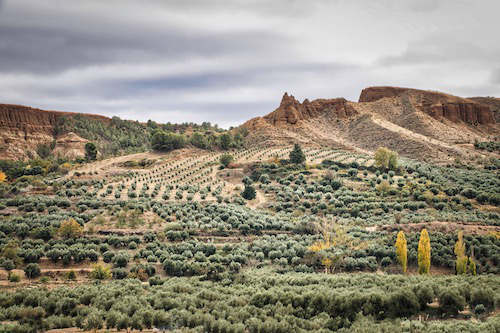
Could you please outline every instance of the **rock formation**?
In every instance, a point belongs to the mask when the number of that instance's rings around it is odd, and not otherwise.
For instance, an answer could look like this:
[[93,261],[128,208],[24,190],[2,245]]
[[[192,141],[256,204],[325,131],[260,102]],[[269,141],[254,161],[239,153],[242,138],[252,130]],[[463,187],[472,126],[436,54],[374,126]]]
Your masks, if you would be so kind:
[[318,99],[311,101],[307,99],[302,103],[298,102],[292,95],[285,93],[278,108],[263,118],[275,126],[293,125],[302,120],[306,120],[318,117],[318,116],[327,114],[341,119],[345,119],[357,113],[352,107],[347,104],[347,100],[343,98],[327,99]]
[[471,100],[437,92],[395,87],[370,87],[363,90],[360,95],[359,102],[373,102],[385,98],[395,98],[403,96],[415,99],[415,106],[434,118],[438,120],[446,119],[456,123],[460,121],[475,125],[480,124],[486,125],[496,123],[494,115],[489,106],[485,104],[481,104]]
[[473,100],[437,92],[395,87],[370,87],[362,91],[358,102],[347,101],[343,98],[307,100],[301,103],[292,96],[285,93],[278,108],[265,116],[252,119],[241,125],[249,131],[246,141],[248,146],[288,145],[295,142],[348,149],[355,149],[364,152],[374,151],[382,145],[397,151],[403,156],[420,159],[451,162],[455,157],[463,158],[473,153],[464,147],[473,147],[474,141],[486,141],[500,134],[500,129],[494,113],[490,108],[494,101],[488,104],[479,102],[477,98]]
[[[61,155],[66,156],[66,146],[69,149],[71,157],[82,155],[84,151],[78,152],[79,148],[86,141],[75,134],[70,135],[71,139],[65,136],[61,138],[55,137],[56,127],[58,118],[77,115],[78,113],[51,111],[47,111],[23,106],[6,104],[0,104],[0,158],[9,159],[23,159],[31,155],[35,156],[36,147],[40,144],[47,144],[56,140],[56,151]],[[84,116],[105,121],[111,120],[104,116],[88,114],[82,114]],[[66,140],[74,141],[72,144]]]

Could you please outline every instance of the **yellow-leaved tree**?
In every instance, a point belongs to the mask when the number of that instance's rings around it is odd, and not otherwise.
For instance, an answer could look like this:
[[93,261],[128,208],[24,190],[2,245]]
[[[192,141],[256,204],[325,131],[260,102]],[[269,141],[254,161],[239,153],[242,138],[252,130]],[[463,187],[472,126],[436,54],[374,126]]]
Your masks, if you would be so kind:
[[[316,224],[317,231],[322,235],[322,239],[312,244],[308,249],[317,255],[325,269],[325,273],[334,272],[336,266],[342,262],[345,256],[353,250],[362,249],[366,248],[368,246],[366,242],[360,240],[348,234],[346,229],[332,220],[324,220],[320,223]],[[335,249],[335,251],[331,251],[330,249]]]
[[458,239],[454,247],[454,252],[456,256],[456,270],[457,274],[466,274],[467,269],[467,265],[468,259],[465,253],[466,253],[466,248],[465,244],[463,240],[463,231],[459,231],[458,234]]
[[419,274],[428,274],[430,271],[430,266],[431,250],[429,234],[425,228],[421,232],[418,247],[418,270]]
[[389,169],[390,170],[396,170],[398,167],[398,154],[395,152],[388,149],[384,147],[379,147],[375,153],[374,157],[376,166],[385,170]]
[[4,182],[6,179],[6,174],[4,172],[0,171],[0,183]]
[[397,235],[396,244],[395,242],[396,252],[397,258],[402,268],[403,273],[406,273],[407,269],[407,243],[404,232],[403,231],[399,231]]
[[75,238],[80,237],[83,233],[83,228],[78,222],[71,218],[68,220],[66,220],[62,222],[58,230],[58,234],[63,238]]
[[458,231],[458,239],[456,243],[455,242],[454,252],[456,256],[456,273],[460,275],[469,274],[476,275],[476,265],[473,259],[473,252],[473,248],[471,248],[472,252],[472,255],[469,257],[466,256],[466,247],[465,243],[463,239],[463,231]]

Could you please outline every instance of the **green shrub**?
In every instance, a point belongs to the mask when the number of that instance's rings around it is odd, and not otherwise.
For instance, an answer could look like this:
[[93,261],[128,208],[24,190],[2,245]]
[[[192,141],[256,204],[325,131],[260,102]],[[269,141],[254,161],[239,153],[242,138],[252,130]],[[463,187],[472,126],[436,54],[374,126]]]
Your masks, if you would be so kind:
[[27,265],[24,270],[25,274],[28,279],[32,279],[36,278],[40,276],[41,272],[39,265],[34,263],[31,263]]
[[441,312],[450,315],[456,315],[459,311],[463,311],[465,304],[465,298],[461,295],[455,290],[450,288],[443,290],[439,295],[439,303]]

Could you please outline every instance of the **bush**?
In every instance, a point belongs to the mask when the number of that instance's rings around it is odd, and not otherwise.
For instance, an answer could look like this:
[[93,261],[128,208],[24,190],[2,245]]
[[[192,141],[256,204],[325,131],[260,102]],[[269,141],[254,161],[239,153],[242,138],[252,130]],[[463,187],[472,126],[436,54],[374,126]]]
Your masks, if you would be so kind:
[[24,270],[25,274],[28,279],[31,279],[39,277],[41,275],[41,271],[39,265],[34,263],[31,263],[26,266]]
[[381,261],[381,265],[384,267],[390,266],[392,263],[392,259],[389,257],[383,257]]
[[21,279],[19,275],[15,273],[11,273],[8,278],[10,283],[11,282],[16,283],[20,281],[20,279]]
[[389,311],[393,317],[409,317],[419,312],[420,308],[420,305],[416,296],[412,291],[404,289],[400,289],[400,290],[392,294],[388,302],[389,307]]
[[486,308],[483,304],[479,304],[474,307],[474,313],[478,316],[479,316],[485,313],[486,312]]
[[482,193],[480,193],[476,196],[476,200],[480,203],[483,204],[488,203],[489,199],[489,198],[488,194],[484,193],[483,191]]
[[232,155],[227,153],[222,155],[221,156],[219,160],[222,166],[226,168],[234,159]]
[[113,258],[113,262],[115,266],[116,267],[120,267],[122,268],[127,266],[128,265],[129,257],[126,253],[119,253]]
[[251,185],[246,185],[243,192],[241,194],[243,198],[247,200],[251,200],[255,199],[256,195],[256,193],[255,188]]
[[100,280],[105,280],[111,278],[111,273],[110,268],[102,265],[95,265],[89,275],[89,276],[91,279]]
[[124,279],[128,276],[128,272],[126,269],[122,268],[114,268],[112,271],[113,280],[114,279]]
[[464,189],[461,193],[461,195],[465,196],[466,198],[471,199],[475,198],[477,195],[477,191],[471,188],[466,188],[468,189]]
[[434,298],[434,291],[431,286],[427,285],[418,285],[415,289],[415,293],[417,297],[421,310],[424,310],[427,306],[427,304],[432,302]]
[[470,305],[471,309],[481,304],[489,311],[493,310],[495,307],[495,294],[493,290],[489,288],[478,288],[473,290],[471,294]]
[[450,315],[456,315],[459,311],[463,311],[465,304],[465,298],[461,295],[454,289],[448,288],[441,292],[439,296],[439,300],[440,308],[441,312]]

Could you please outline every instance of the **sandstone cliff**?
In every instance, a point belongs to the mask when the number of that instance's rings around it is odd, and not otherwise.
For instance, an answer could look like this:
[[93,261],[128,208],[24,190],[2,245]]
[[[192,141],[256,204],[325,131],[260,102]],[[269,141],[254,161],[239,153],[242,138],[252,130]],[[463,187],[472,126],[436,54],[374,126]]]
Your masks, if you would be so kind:
[[356,114],[355,110],[347,104],[347,100],[343,98],[327,99],[316,99],[311,102],[307,99],[302,103],[298,102],[294,97],[285,93],[278,108],[263,118],[273,125],[278,126],[286,125],[288,124],[293,125],[302,120],[308,120],[322,115],[327,114],[343,119]]
[[500,98],[490,97],[469,97],[466,99],[472,100],[478,103],[485,105],[489,105],[492,112],[493,112],[495,120],[496,123],[500,123]]
[[359,102],[373,102],[383,98],[394,98],[401,97],[406,95],[414,100],[414,106],[437,120],[441,120],[446,119],[456,123],[460,121],[475,125],[480,124],[495,124],[495,118],[493,113],[489,106],[485,104],[481,104],[475,101],[437,92],[420,90],[407,88],[389,87],[370,87],[363,90],[359,98]]
[[[23,106],[6,104],[0,104],[0,158],[5,159],[24,159],[31,156],[35,157],[38,144],[49,144],[56,140],[56,145],[54,152],[63,156],[74,157],[84,155],[83,145],[88,141],[81,138],[74,133],[70,134],[66,133],[59,137],[56,136],[56,128],[58,119],[62,117],[69,117],[79,114],[75,113],[54,111],[47,111]],[[83,114],[84,116],[104,121],[108,121],[111,119],[99,115]]]
[[483,141],[500,133],[494,113],[487,104],[473,100],[436,92],[394,87],[371,87],[363,90],[358,102],[350,102],[343,98],[307,100],[301,103],[292,96],[285,93],[278,107],[272,112],[265,116],[252,119],[241,125],[251,132],[247,139],[248,145],[268,146],[268,145],[298,142],[306,144],[326,145],[370,152],[381,146],[386,146],[397,151],[402,155],[413,158],[441,161],[450,161],[457,157],[470,156],[468,149],[475,140]]

